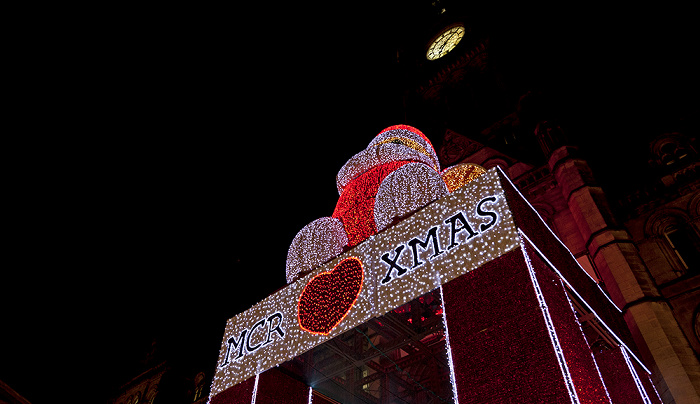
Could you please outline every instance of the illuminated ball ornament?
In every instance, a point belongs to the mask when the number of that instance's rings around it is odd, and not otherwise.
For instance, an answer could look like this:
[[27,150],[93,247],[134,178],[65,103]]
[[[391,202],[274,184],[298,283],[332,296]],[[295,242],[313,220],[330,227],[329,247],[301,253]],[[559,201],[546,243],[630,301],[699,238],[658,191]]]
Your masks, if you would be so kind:
[[441,175],[450,193],[451,193],[472,181],[486,172],[484,168],[478,165],[469,163],[461,163],[443,170]]
[[[342,222],[337,219],[329,217],[324,217],[315,220],[307,225],[299,231],[293,240],[288,252],[286,267],[286,273],[287,281],[290,283],[299,276],[300,272],[310,270],[317,266],[322,264],[341,253],[348,240]],[[316,248],[308,249],[304,247],[308,245],[314,245]]]
[[[420,130],[408,125],[395,125],[385,129],[375,136],[365,149],[350,158],[339,171],[335,181],[340,195],[332,216],[316,220],[302,229],[294,239],[288,251],[287,268],[287,280],[290,284],[303,274],[328,261],[347,249],[353,247],[450,192],[450,185],[444,181],[445,173],[441,174],[439,161],[431,142]],[[459,169],[448,177],[465,177],[465,170]]]
[[417,207],[421,207],[448,194],[448,189],[440,176],[432,168],[420,163],[410,163],[401,167],[387,176],[382,182],[375,198],[374,220],[378,231],[383,230],[391,225],[393,221],[408,215]]

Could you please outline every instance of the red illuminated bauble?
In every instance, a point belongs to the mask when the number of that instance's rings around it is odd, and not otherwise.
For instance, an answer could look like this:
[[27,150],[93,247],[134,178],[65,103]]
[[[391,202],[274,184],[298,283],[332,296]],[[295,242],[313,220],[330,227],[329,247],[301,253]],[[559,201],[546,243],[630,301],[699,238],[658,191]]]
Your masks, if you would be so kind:
[[298,319],[300,327],[304,330],[312,333],[326,335],[343,320],[352,308],[361,290],[364,276],[362,263],[358,258],[352,257],[341,261],[330,271],[321,273],[312,278],[304,288],[299,298],[298,311]]
[[377,227],[374,220],[375,198],[382,181],[391,173],[400,167],[411,162],[409,161],[398,161],[384,164],[372,168],[352,181],[346,188],[338,200],[333,217],[341,220],[347,233],[348,245],[353,246],[357,245],[372,235],[377,233]]

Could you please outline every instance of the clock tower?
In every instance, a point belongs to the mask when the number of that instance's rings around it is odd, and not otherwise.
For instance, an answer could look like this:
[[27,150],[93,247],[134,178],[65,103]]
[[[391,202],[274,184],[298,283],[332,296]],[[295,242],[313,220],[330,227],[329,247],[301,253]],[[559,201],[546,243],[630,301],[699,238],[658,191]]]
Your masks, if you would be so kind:
[[456,23],[443,29],[438,35],[430,41],[426,57],[429,60],[436,60],[446,55],[456,47],[464,36],[465,30],[464,25],[460,23]]
[[[538,158],[544,161],[533,133],[539,117],[541,105],[537,91],[533,91],[521,102],[520,97],[539,87],[538,75],[547,75],[541,67],[536,68],[530,63],[524,63],[527,47],[520,47],[525,42],[543,43],[521,29],[524,21],[491,11],[477,10],[473,5],[448,1],[435,1],[423,6],[414,5],[412,11],[406,13],[408,22],[416,30],[401,38],[398,44],[398,60],[406,122],[424,129],[427,133],[444,134],[448,129],[488,145],[511,151],[517,157],[528,159]],[[438,149],[442,139],[432,139]]]

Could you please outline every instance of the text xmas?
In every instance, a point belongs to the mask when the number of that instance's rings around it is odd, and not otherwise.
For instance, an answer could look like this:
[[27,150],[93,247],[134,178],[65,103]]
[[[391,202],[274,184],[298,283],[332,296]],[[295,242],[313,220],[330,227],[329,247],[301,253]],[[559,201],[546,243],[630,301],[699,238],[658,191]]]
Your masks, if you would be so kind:
[[[380,258],[387,267],[386,276],[381,280],[381,284],[387,284],[397,277],[401,277],[408,272],[424,264],[419,254],[419,250],[426,251],[432,248],[432,255],[428,257],[429,261],[471,239],[493,227],[498,220],[498,213],[485,209],[485,205],[494,204],[497,200],[497,196],[490,196],[482,199],[477,203],[475,211],[477,217],[489,220],[476,227],[469,223],[462,211],[458,212],[444,221],[443,225],[431,227],[427,232],[424,238],[416,237],[405,243],[398,246],[392,254],[386,253]],[[445,227],[449,227],[450,237],[450,243],[445,251],[441,248],[438,234],[438,230],[446,231]],[[412,256],[412,264],[411,268],[402,266],[398,263],[404,251],[409,251]]]

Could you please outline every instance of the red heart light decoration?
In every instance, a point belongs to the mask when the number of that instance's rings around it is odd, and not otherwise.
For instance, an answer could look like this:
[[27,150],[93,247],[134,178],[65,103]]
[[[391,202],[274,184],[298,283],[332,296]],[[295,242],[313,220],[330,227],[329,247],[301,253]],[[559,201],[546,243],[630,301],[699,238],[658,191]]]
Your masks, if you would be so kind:
[[351,257],[341,261],[331,271],[323,272],[312,278],[304,288],[299,298],[298,311],[298,319],[300,327],[306,331],[316,334],[328,335],[330,331],[342,321],[352,308],[358,297],[363,283],[364,273],[361,261],[357,258]]

